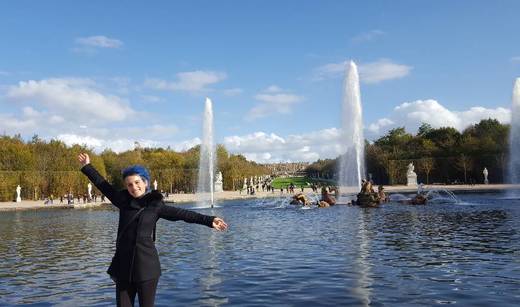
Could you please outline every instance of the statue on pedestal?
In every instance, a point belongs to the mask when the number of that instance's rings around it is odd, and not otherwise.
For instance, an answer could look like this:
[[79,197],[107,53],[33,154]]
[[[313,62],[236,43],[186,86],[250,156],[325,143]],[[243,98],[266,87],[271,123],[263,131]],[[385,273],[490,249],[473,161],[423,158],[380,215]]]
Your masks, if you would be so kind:
[[407,186],[417,186],[417,175],[414,171],[414,166],[412,161],[408,166],[407,173]]
[[245,190],[247,189],[247,180],[248,179],[244,178],[242,189]]
[[489,184],[488,177],[488,172],[487,168],[484,168],[483,172],[484,178],[484,184]]
[[154,186],[154,190],[157,190],[158,185],[157,180],[154,180],[153,185]]
[[222,175],[223,174],[219,171],[216,176],[216,177],[214,185],[214,192],[222,192],[223,190]]
[[16,192],[17,193],[16,202],[21,202],[21,189],[20,185],[17,185]]

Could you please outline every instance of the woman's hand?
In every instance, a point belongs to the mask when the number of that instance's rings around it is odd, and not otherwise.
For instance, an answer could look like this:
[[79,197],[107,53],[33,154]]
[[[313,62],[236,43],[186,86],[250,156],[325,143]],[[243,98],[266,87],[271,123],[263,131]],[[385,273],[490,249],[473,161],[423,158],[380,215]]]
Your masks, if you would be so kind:
[[218,231],[222,231],[226,230],[228,226],[223,219],[219,218],[220,217],[215,217],[213,220],[212,227],[218,230]]
[[80,153],[78,156],[78,161],[80,162],[81,166],[82,167],[90,163],[90,159],[88,154],[84,153]]

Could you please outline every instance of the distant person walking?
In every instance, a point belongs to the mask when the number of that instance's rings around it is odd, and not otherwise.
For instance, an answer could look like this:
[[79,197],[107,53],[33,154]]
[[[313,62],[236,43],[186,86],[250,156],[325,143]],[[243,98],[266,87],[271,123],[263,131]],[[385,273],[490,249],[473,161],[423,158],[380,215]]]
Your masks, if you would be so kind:
[[163,196],[157,191],[150,190],[150,177],[148,172],[144,167],[137,165],[129,167],[123,170],[122,175],[126,189],[118,191],[100,175],[90,163],[89,154],[82,153],[77,157],[82,166],[81,170],[97,188],[104,195],[119,209],[119,220],[116,244],[116,250],[110,266],[107,272],[116,283],[116,296],[117,306],[133,306],[137,293],[140,307],[154,306],[156,290],[161,271],[158,253],[154,244],[156,223],[160,217],[172,221],[182,220],[186,222],[204,225],[223,231],[227,229],[227,225],[224,220],[218,217],[204,215],[199,213],[166,205],[163,200]]

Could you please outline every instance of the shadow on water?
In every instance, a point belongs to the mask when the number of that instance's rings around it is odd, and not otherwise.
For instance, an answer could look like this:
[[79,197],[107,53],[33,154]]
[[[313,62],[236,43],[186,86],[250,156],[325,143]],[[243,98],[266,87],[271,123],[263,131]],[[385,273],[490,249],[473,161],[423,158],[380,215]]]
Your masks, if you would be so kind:
[[[484,195],[458,195],[459,203],[440,203],[429,206],[413,206],[391,203],[378,208],[364,208],[345,206],[308,210],[288,204],[288,198],[272,198],[252,200],[222,201],[217,208],[197,209],[200,213],[224,217],[230,226],[227,232],[219,233],[199,225],[159,220],[157,244],[163,270],[157,295],[157,306],[181,305],[186,306],[299,306],[312,302],[313,306],[349,305],[364,306],[394,305],[407,306],[445,304],[515,306],[520,297],[520,200],[498,200],[499,194]],[[101,209],[97,210],[55,210],[2,212],[0,216],[0,305],[28,304],[47,305],[114,305],[114,287],[105,272],[112,255],[117,224],[117,211]]]

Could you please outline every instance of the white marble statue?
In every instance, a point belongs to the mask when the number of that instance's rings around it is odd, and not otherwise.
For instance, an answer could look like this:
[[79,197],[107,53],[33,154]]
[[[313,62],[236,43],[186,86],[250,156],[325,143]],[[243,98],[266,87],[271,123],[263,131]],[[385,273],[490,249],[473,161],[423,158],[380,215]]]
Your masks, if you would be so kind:
[[20,185],[17,185],[16,192],[17,193],[16,202],[21,202],[21,189]]
[[214,182],[214,192],[221,192],[223,191],[222,174],[220,171],[216,174],[215,184]]
[[487,168],[484,168],[483,172],[484,178],[484,184],[489,184],[488,177],[488,173],[489,175]]
[[244,178],[242,189],[245,190],[247,189],[247,180],[248,179]]
[[153,185],[154,186],[154,190],[157,190],[158,186],[157,180],[154,180]]
[[92,197],[92,184],[89,182],[87,186],[88,196],[89,199],[93,198]]
[[412,161],[408,166],[407,173],[407,186],[417,186],[417,175],[414,171],[414,166]]

